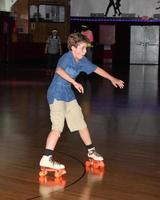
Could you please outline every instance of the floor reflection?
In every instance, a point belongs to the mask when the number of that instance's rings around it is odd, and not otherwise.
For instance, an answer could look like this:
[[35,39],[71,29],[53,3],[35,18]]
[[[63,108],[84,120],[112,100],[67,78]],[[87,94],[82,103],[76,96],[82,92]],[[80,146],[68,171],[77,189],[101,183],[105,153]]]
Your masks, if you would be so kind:
[[129,83],[129,100],[131,104],[134,104],[138,103],[142,105],[143,104],[157,105],[158,97],[158,72],[159,66],[157,65],[143,65],[139,66],[135,65],[131,65],[130,67],[130,71],[129,78],[130,76]]
[[99,187],[99,184],[102,183],[104,175],[105,168],[104,167],[96,168],[94,166],[90,165],[91,166],[86,165],[86,171],[87,177],[86,184],[85,184],[80,197],[79,199],[82,200],[88,200],[92,199],[92,196],[95,191],[95,188]]
[[67,182],[66,181],[64,177],[55,178],[52,176],[43,176],[39,177],[39,192],[40,196],[44,197],[42,198],[47,198],[51,197],[52,193],[52,192],[59,191],[63,191],[65,187]]

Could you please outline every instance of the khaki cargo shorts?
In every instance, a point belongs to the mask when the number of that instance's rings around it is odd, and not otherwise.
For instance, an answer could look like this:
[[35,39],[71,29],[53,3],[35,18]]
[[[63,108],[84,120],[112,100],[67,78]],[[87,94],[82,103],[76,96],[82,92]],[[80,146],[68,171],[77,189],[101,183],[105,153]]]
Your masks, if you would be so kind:
[[66,120],[68,127],[69,128],[71,132],[77,131],[82,129],[87,128],[87,124],[84,120],[83,112],[82,114],[81,108],[76,100],[75,100],[68,102],[61,101],[55,100],[54,103],[49,105],[50,107],[50,117],[52,125],[52,130],[58,130],[61,132],[63,131],[65,120]]

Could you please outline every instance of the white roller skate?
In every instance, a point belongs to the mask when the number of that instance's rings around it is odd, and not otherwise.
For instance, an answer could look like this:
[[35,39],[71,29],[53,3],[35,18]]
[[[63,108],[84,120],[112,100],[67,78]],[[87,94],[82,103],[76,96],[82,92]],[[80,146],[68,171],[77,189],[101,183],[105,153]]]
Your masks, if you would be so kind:
[[95,147],[91,149],[89,149],[88,154],[89,159],[90,160],[86,161],[86,167],[100,168],[104,168],[104,161],[102,160],[104,160],[102,156],[98,153],[96,152]]
[[65,174],[66,174],[65,166],[63,164],[59,164],[61,163],[55,161],[52,156],[47,156],[45,155],[41,158],[40,163],[41,171],[39,172],[39,176],[46,176],[48,172],[54,172],[54,176],[56,177],[60,177]]

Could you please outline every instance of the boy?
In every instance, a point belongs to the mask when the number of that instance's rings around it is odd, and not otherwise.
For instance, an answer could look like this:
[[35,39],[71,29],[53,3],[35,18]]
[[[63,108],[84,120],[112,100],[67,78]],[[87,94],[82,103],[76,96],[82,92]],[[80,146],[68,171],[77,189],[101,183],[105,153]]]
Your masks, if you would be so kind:
[[63,130],[65,118],[69,128],[71,132],[75,131],[79,131],[80,136],[86,147],[88,151],[88,157],[98,161],[102,161],[104,157],[97,153],[95,148],[92,143],[91,137],[85,121],[80,107],[77,102],[73,91],[70,85],[72,85],[77,89],[79,93],[84,93],[84,89],[82,85],[74,80],[80,72],[85,72],[89,74],[93,72],[111,81],[112,84],[116,87],[123,88],[125,83],[121,80],[115,78],[102,69],[93,64],[84,56],[86,53],[86,49],[89,42],[88,38],[80,33],[74,33],[69,35],[68,40],[68,47],[69,51],[62,56],[59,60],[54,77],[48,89],[47,96],[50,109],[50,118],[52,123],[52,127],[51,131],[48,136],[47,140],[44,154],[40,161],[40,166],[45,167],[52,168],[56,170],[64,169],[65,167],[63,164],[56,162],[53,158],[54,149]]

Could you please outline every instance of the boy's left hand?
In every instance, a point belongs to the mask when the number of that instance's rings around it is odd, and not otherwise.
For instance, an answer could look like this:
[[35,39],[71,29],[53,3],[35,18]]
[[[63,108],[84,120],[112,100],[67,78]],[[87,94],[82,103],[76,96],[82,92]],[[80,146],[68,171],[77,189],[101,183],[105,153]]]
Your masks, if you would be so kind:
[[121,89],[125,88],[124,87],[124,82],[123,81],[116,78],[113,78],[113,80],[111,80],[112,84],[117,88],[118,87]]
[[74,82],[73,84],[74,86],[78,91],[78,92],[83,94],[84,93],[84,89],[82,85],[79,83],[75,81]]

